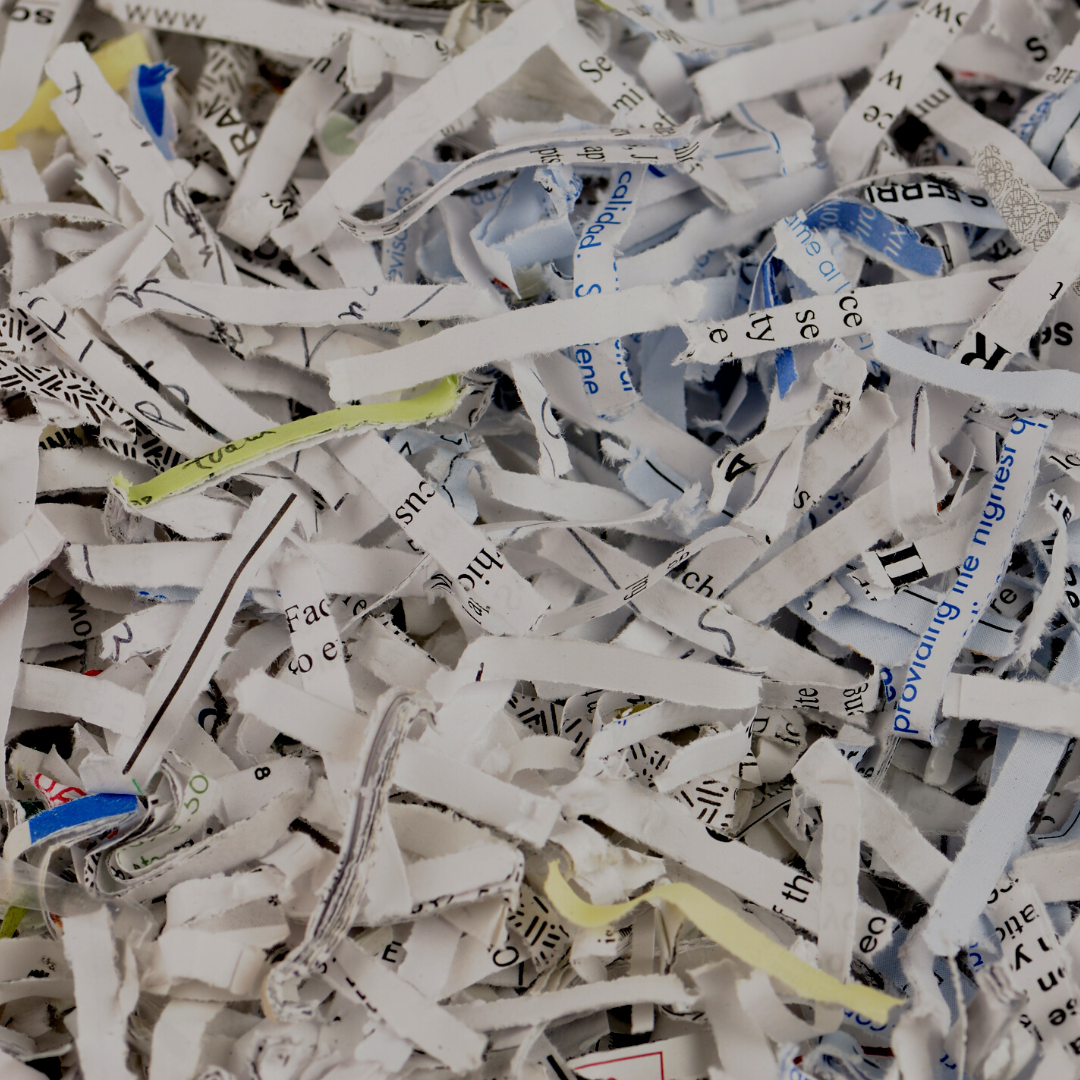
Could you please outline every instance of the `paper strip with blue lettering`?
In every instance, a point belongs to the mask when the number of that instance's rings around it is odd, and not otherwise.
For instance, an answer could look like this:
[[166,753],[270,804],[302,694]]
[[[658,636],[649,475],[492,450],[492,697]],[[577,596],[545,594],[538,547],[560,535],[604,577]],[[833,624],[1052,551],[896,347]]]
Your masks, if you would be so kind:
[[10,0],[0,28],[0,499],[0,712],[6,729],[0,831],[0,1076],[125,1080],[574,1080],[1064,1080],[1080,1076],[1080,371],[1080,37],[1075,6],[1048,0],[669,0],[433,2],[245,0]]

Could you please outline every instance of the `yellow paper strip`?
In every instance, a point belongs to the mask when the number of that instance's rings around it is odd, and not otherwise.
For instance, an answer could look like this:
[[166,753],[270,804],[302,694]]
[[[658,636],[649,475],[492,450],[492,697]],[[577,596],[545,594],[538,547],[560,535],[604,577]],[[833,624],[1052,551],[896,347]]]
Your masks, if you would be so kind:
[[[133,33],[124,37],[107,42],[94,52],[92,56],[112,89],[119,90],[126,86],[132,69],[138,65],[151,63],[144,38],[140,33]],[[59,89],[52,80],[45,80],[39,87],[29,108],[15,124],[0,133],[0,149],[14,149],[17,145],[17,135],[23,132],[41,129],[53,134],[58,134],[63,130],[49,103],[60,94]]]
[[146,506],[171,496],[194,490],[247,470],[257,464],[279,458],[289,449],[305,448],[363,425],[402,426],[416,424],[448,414],[458,404],[459,396],[456,376],[449,376],[422,396],[401,401],[377,404],[344,406],[295,421],[226,444],[214,451],[176,466],[141,484],[133,485],[121,474],[112,481],[131,506]]
[[27,909],[13,905],[8,907],[0,924],[0,939],[13,938],[20,924],[27,913]]
[[661,899],[677,907],[706,936],[751,967],[759,968],[786,985],[797,995],[812,1001],[844,1006],[878,1023],[885,1023],[891,1009],[906,1003],[879,990],[856,983],[845,983],[798,959],[783,947],[698,889],[685,883],[661,884],[629,902],[613,905],[594,905],[577,896],[563,877],[556,862],[551,862],[545,886],[546,894],[564,919],[580,927],[599,928],[618,920],[642,903],[654,899]]

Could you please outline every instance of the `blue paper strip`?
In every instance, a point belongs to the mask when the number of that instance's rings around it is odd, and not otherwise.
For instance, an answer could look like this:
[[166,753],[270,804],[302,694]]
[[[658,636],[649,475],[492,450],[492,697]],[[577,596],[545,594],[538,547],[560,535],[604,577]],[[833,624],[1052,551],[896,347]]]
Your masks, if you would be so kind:
[[135,795],[103,793],[83,797],[34,815],[28,821],[31,844],[35,844],[52,834],[99,819],[119,817],[132,813],[139,808],[139,800]]

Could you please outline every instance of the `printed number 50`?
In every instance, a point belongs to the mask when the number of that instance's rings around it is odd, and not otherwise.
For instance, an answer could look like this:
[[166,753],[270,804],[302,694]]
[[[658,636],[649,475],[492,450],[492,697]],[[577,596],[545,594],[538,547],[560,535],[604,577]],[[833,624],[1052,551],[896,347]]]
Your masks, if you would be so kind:
[[[189,781],[187,787],[197,796],[203,794],[209,789],[209,781],[203,774],[195,774]],[[183,803],[184,807],[189,810],[193,814],[197,812],[201,801],[196,797],[192,797]],[[201,782],[201,786],[197,785]],[[194,802],[194,806],[190,805]]]

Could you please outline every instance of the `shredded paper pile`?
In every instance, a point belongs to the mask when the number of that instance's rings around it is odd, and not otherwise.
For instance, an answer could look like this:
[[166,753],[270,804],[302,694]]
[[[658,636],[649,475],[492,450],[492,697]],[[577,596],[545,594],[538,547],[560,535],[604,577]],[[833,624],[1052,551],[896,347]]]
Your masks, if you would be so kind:
[[0,821],[0,1080],[1080,1080],[1080,7],[1071,0],[39,0],[6,0],[0,21],[0,719],[6,727]]

